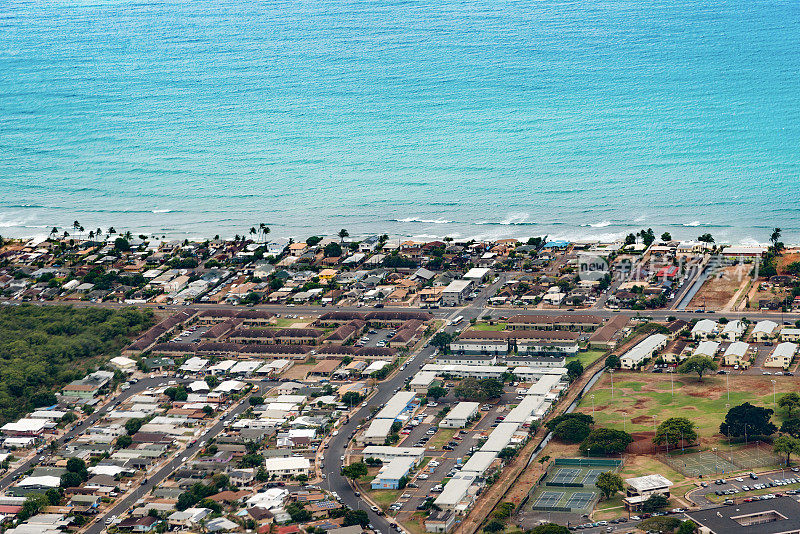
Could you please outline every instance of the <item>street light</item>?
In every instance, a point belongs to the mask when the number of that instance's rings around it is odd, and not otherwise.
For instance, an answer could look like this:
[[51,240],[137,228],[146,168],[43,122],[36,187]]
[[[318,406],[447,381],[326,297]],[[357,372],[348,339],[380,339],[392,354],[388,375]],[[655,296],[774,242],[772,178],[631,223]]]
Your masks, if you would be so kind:
[[595,394],[591,394],[592,408],[592,417],[594,420],[594,413],[595,407],[594,402],[595,398]]
[[613,376],[614,370],[612,369],[609,370],[611,382],[611,397],[613,400],[614,396],[614,389]]
[[726,382],[727,396],[727,400],[730,401],[730,395],[729,382],[729,378],[730,374],[728,373],[726,373]]
[[775,388],[776,380],[773,379],[771,380],[773,392],[773,405],[777,404],[776,403],[776,395]]

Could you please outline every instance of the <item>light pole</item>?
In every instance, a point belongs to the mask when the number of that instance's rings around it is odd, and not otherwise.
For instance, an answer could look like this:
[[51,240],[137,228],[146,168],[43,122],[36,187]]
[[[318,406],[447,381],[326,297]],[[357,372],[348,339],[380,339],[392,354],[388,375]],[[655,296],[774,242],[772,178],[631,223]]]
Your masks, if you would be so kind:
[[729,373],[726,373],[726,380],[727,398],[728,402],[730,402],[730,398],[729,379]]
[[595,410],[595,394],[591,394],[592,408],[592,417],[594,420]]
[[613,377],[614,371],[615,370],[611,369],[609,371],[611,382],[611,397],[613,400],[614,396],[614,388]]
[[772,379],[774,380],[771,380],[773,392],[773,404],[775,407],[776,403],[776,395],[775,388],[776,380]]
[[674,373],[670,373],[671,383],[671,394],[674,399]]

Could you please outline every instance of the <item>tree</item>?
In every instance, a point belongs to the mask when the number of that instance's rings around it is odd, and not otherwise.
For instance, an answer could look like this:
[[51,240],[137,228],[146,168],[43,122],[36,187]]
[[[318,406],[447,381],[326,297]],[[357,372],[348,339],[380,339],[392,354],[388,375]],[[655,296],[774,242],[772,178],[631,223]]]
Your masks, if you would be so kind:
[[368,474],[368,469],[366,465],[362,462],[355,462],[343,467],[341,472],[348,478],[355,480]]
[[787,416],[792,417],[800,408],[800,395],[794,392],[783,395],[778,401],[778,405],[781,409],[785,411]]
[[676,534],[694,534],[697,529],[697,525],[693,521],[689,520],[684,520],[680,525],[676,531]]
[[49,500],[44,494],[38,493],[34,493],[27,496],[22,506],[21,511],[17,514],[17,518],[23,521],[39,513],[44,508],[49,505]]
[[661,234],[661,241],[666,242],[668,242],[672,240],[672,237],[670,233],[669,232],[665,232]]
[[588,425],[593,425],[594,421],[591,415],[576,412],[569,413],[565,413],[555,417],[546,422],[545,425],[548,429],[553,430],[564,421],[571,420],[578,420],[587,424]]
[[772,234],[771,232],[770,241],[772,244],[771,248],[774,255],[780,255],[780,253],[783,248],[783,244],[779,241],[782,234],[781,228],[774,228]]
[[209,375],[205,376],[204,380],[208,386],[212,389],[217,387],[220,383],[220,379],[217,377],[213,375]]
[[342,229],[338,232],[338,236],[339,236],[342,243],[343,243],[345,238],[349,237],[350,234],[349,233],[346,229]]
[[128,435],[132,436],[137,433],[143,424],[143,420],[136,418],[130,419],[124,424],[125,428]]
[[367,512],[364,510],[347,510],[344,515],[343,526],[347,526],[358,525],[365,527],[369,524],[369,518]]
[[682,444],[691,444],[697,441],[698,437],[694,423],[688,419],[683,417],[672,417],[662,422],[658,427],[655,436],[653,440],[656,445],[666,445],[675,448]]
[[793,419],[788,419],[783,422],[780,428],[781,432],[792,436],[796,438],[800,438],[800,418],[791,418]]
[[786,466],[790,465],[790,458],[792,453],[796,454],[800,453],[800,440],[791,436],[780,436],[773,442],[774,450],[777,454],[786,454]]
[[462,380],[459,383],[454,389],[454,393],[458,399],[482,401],[498,398],[503,394],[503,383],[499,380],[493,378],[479,379],[470,377]]
[[256,406],[264,404],[264,398],[260,396],[253,396],[249,397],[248,401],[251,406]]
[[582,453],[586,455],[605,455],[618,454],[622,453],[633,440],[630,434],[623,431],[603,428],[599,428],[591,431],[585,440],[581,443],[579,448]]
[[513,458],[517,453],[516,448],[512,447],[505,447],[498,453],[498,457],[504,460],[508,460]]
[[697,238],[699,241],[710,245],[711,244],[715,242],[715,240],[711,234],[710,233],[706,233],[701,235]]
[[45,492],[45,496],[51,506],[56,506],[60,503],[62,496],[61,490],[58,488],[50,488]]
[[623,490],[623,481],[620,475],[612,471],[608,471],[600,474],[597,479],[595,485],[602,492],[604,499],[608,499],[614,494]]
[[132,437],[126,434],[118,437],[116,441],[116,447],[120,449],[129,447],[132,443]]
[[489,521],[485,527],[483,531],[493,533],[499,532],[505,529],[505,523],[497,519],[492,519],[494,520]]
[[290,516],[293,522],[305,522],[311,519],[312,516],[310,512],[300,505],[296,503],[291,503],[285,507],[286,511]]
[[182,386],[175,387],[170,387],[164,390],[164,394],[172,401],[186,401],[188,398],[188,393],[186,389]]
[[432,387],[428,389],[426,396],[435,400],[445,396],[447,393],[447,389],[439,385]]
[[690,374],[697,373],[698,377],[701,382],[704,374],[717,370],[718,366],[712,359],[706,356],[698,355],[690,357],[681,364],[678,368],[679,373]]
[[586,439],[591,432],[592,428],[589,424],[583,421],[574,418],[565,420],[558,424],[553,430],[554,436],[560,441],[567,443],[579,443]]
[[611,354],[606,358],[605,362],[605,366],[610,369],[619,369],[621,366],[621,360],[619,356],[615,354]]
[[127,252],[131,249],[129,241],[122,237],[117,237],[114,242],[114,249],[120,252]]
[[450,343],[452,342],[455,336],[446,332],[442,331],[436,333],[431,339],[430,344],[437,348],[443,352],[448,352]]
[[84,480],[88,480],[88,471],[85,463],[82,459],[73,457],[69,459],[66,464],[66,468],[68,472],[77,474]]
[[668,498],[663,495],[657,493],[653,493],[642,505],[642,511],[647,512],[652,512],[657,511],[665,507],[669,504]]
[[350,391],[345,393],[342,397],[342,402],[350,407],[354,406],[361,401],[362,397],[358,392]]
[[239,466],[245,468],[256,468],[264,464],[264,457],[259,454],[252,453],[242,456],[239,462]]
[[340,257],[342,254],[342,248],[339,243],[331,242],[324,246],[324,253],[325,257]]
[[778,429],[770,420],[773,413],[772,409],[755,406],[747,402],[730,409],[726,415],[724,421],[720,426],[720,433],[732,437],[770,436]]
[[76,487],[80,486],[83,481],[82,477],[78,474],[73,472],[67,472],[62,474],[60,478],[60,486],[66,488],[72,487]]
[[571,531],[565,526],[552,523],[548,523],[539,525],[532,529],[531,534],[571,534]]
[[567,372],[567,377],[570,382],[574,381],[576,379],[583,373],[584,369],[583,365],[580,360],[576,359],[567,363],[565,367]]

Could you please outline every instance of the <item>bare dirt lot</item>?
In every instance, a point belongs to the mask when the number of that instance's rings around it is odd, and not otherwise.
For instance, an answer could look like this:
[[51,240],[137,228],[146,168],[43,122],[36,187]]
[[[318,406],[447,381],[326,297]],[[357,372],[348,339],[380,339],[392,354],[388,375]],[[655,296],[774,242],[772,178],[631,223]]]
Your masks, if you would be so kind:
[[736,293],[743,285],[747,284],[751,270],[751,266],[744,264],[724,268],[717,275],[709,277],[698,292],[693,298],[689,304],[690,309],[702,307],[713,309],[721,309],[727,306]]

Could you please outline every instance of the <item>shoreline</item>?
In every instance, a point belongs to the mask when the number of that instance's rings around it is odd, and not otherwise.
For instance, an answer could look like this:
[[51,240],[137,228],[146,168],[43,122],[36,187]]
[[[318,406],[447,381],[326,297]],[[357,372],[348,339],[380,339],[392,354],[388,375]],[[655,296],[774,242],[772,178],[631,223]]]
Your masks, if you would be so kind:
[[[623,240],[627,234],[650,228],[657,234],[669,232],[675,240],[696,240],[700,234],[711,233],[719,245],[740,245],[744,246],[767,245],[772,226],[739,228],[730,225],[708,224],[661,224],[644,221],[640,223],[620,223],[605,221],[575,225],[566,223],[504,222],[477,221],[473,222],[458,222],[441,219],[411,218],[370,223],[352,221],[324,222],[300,226],[272,221],[266,213],[262,220],[271,228],[270,239],[276,241],[301,240],[313,235],[333,236],[345,227],[353,237],[388,234],[390,239],[407,240],[441,240],[448,237],[461,241],[491,241],[501,239],[517,239],[523,241],[531,237],[547,237],[552,240],[566,240],[572,242],[611,242]],[[231,239],[238,234],[247,237],[251,226],[259,227],[259,222],[248,223],[229,220],[224,224],[215,223],[197,224],[192,222],[158,221],[165,224],[123,224],[106,218],[102,221],[94,217],[88,219],[79,218],[87,233],[93,229],[114,227],[119,234],[128,231],[135,236],[144,235],[151,239],[204,241],[218,235],[223,239]],[[25,240],[47,238],[52,227],[27,221],[13,221],[0,224],[0,237]],[[787,247],[800,243],[800,230],[783,227]],[[170,210],[153,210],[152,217],[169,215]],[[55,225],[61,234],[65,230],[73,235],[72,226]]]

